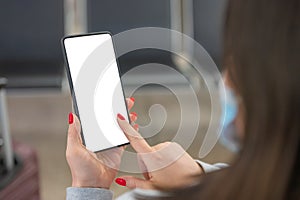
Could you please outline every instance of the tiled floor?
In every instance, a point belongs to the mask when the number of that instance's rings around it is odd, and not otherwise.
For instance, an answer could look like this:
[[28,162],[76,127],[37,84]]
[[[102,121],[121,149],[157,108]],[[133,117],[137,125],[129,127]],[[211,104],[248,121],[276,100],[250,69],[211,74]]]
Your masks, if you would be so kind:
[[[39,157],[40,171],[41,193],[43,200],[56,200],[65,198],[65,188],[70,186],[70,173],[65,158],[66,135],[67,125],[67,118],[68,114],[71,110],[71,104],[70,97],[66,94],[61,93],[57,91],[51,92],[9,92],[8,97],[8,105],[11,128],[11,132],[15,140],[22,141],[31,145],[36,148]],[[142,126],[149,122],[148,110],[152,104],[161,104],[165,108],[168,117],[165,126],[155,138],[150,140],[151,143],[157,143],[157,140],[166,140],[174,137],[170,133],[175,133],[178,126],[178,116],[180,116],[180,112],[176,98],[167,92],[161,92],[154,95],[153,91],[139,92],[138,90],[135,94],[136,100],[136,105],[134,109],[140,116],[139,122]],[[198,154],[199,148],[203,140],[205,130],[207,129],[209,117],[207,109],[203,109],[201,116],[201,120],[197,136],[189,151],[195,158]],[[224,149],[221,145],[217,144],[204,160],[210,162],[228,161],[233,157],[230,153]],[[116,196],[127,190],[113,184],[112,188],[115,192]],[[209,105],[207,97],[203,96],[202,101],[202,106]],[[194,112],[192,107],[188,107],[189,112]],[[159,118],[160,115],[153,115]],[[188,124],[186,128],[188,134]]]

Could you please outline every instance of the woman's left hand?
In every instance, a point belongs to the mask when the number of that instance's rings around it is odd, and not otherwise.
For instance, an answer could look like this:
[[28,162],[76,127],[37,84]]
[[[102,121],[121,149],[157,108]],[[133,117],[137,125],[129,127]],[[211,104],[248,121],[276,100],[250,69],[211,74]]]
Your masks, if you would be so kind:
[[[81,129],[80,123],[76,115],[70,113],[69,118],[69,124],[67,144],[66,155],[67,161],[71,171],[72,177],[72,187],[87,187],[108,188],[110,187],[116,175],[119,168],[124,147],[113,148],[108,150],[97,153],[97,154],[86,149],[86,147],[82,144],[82,140],[80,134]],[[131,109],[134,103],[134,98],[127,99],[128,108]],[[135,113],[131,113],[130,116],[132,122],[136,121],[137,118]],[[138,126],[136,125],[133,127],[138,128]]]

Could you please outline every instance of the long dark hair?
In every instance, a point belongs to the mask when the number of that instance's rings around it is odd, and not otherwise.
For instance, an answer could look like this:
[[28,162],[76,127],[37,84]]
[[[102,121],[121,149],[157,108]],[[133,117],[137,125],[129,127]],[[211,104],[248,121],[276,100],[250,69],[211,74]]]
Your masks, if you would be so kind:
[[226,199],[261,200],[270,199],[274,200],[293,199],[300,199],[300,154],[300,43],[300,0],[229,0],[226,16],[224,34],[224,63],[231,63],[228,67],[229,76],[237,93],[241,96],[244,110],[243,114],[244,128],[243,148],[238,157],[230,168],[201,177],[199,185],[193,187],[175,191],[173,196],[166,199]]

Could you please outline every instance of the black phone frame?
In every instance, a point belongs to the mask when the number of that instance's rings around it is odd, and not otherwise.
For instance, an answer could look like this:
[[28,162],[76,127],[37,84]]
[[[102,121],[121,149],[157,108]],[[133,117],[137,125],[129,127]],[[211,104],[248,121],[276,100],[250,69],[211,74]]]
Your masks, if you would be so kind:
[[[115,56],[121,85],[123,95],[127,113],[129,123],[131,123],[130,116],[128,112],[128,107],[125,96],[124,89],[121,77],[120,71],[120,67],[118,58],[116,57],[115,44],[113,40],[112,34],[108,31],[103,31],[99,32],[95,32],[80,34],[69,35],[65,36],[61,39],[61,43],[63,51],[63,56],[64,58],[66,71],[70,89],[74,112],[78,117],[81,122],[80,117],[79,110],[77,105],[76,96],[74,89],[74,87],[72,77],[70,72],[70,68],[68,60],[65,46],[64,42],[66,39],[78,37],[90,36],[95,35],[106,34],[110,35],[112,42]],[[95,151],[95,153],[107,150],[118,147],[124,146],[130,144],[129,142],[115,146],[107,148],[97,151]],[[85,145],[85,141],[83,133],[82,126],[81,127],[81,136],[84,147]]]

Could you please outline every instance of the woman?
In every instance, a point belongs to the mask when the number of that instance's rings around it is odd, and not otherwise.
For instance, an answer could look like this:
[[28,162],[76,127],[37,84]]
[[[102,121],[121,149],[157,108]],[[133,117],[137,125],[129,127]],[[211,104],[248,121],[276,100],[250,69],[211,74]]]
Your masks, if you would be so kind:
[[[236,96],[238,107],[238,112],[235,119],[240,144],[242,148],[232,166],[212,173],[204,173],[206,165],[200,163],[200,167],[186,154],[173,164],[163,169],[145,174],[145,179],[139,179],[132,177],[122,177],[118,182],[131,188],[137,187],[150,190],[137,191],[131,198],[145,199],[151,197],[161,199],[269,199],[277,200],[288,199],[300,199],[300,122],[300,24],[300,0],[294,0],[229,0],[226,16],[224,36],[224,63],[227,67],[227,87],[231,88]],[[71,169],[73,181],[73,188],[68,188],[67,198],[73,199],[77,197],[89,199],[112,199],[112,193],[108,189],[115,177],[117,171],[108,168],[96,159],[94,154],[87,151],[81,144],[78,132],[79,123],[76,117],[70,125],[67,152],[67,158]],[[150,152],[158,150],[167,145],[172,145],[176,148],[180,148],[172,143],[160,144],[151,148],[122,117],[118,115],[118,121],[120,126],[137,152]],[[144,161],[145,168],[150,165],[149,161]],[[116,158],[121,156],[121,152],[115,152]],[[157,193],[157,189],[166,191]],[[129,105],[134,102],[128,101]]]

